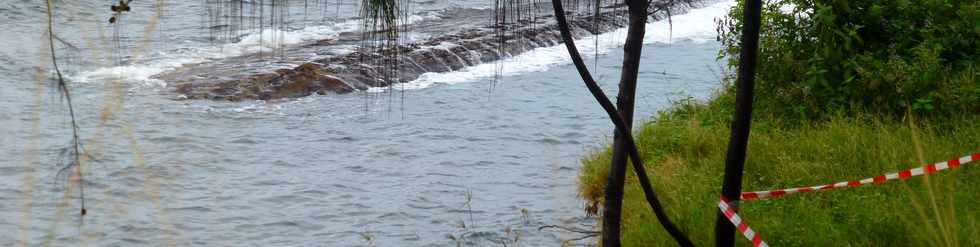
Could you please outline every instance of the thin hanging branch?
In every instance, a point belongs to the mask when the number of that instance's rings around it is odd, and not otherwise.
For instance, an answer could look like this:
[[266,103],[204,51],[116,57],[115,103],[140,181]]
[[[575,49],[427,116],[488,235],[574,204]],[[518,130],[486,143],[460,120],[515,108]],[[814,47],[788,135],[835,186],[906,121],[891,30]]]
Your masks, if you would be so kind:
[[80,159],[82,149],[79,134],[79,129],[76,119],[70,91],[68,86],[65,81],[58,65],[56,51],[54,46],[53,17],[53,11],[52,0],[46,0],[47,14],[47,19],[48,42],[51,56],[52,64],[56,74],[57,84],[58,90],[66,101],[69,111],[71,122],[72,133],[71,162],[65,169],[75,168],[79,183],[80,201],[81,208],[79,213],[83,216],[88,213],[85,206],[84,181]]
[[599,86],[594,79],[585,64],[576,46],[567,22],[564,9],[560,0],[552,1],[555,14],[562,37],[572,61],[587,87],[590,92],[607,114],[616,127],[617,133],[621,135],[626,144],[626,148],[632,162],[634,169],[645,195],[647,202],[651,207],[658,220],[668,233],[682,246],[693,246],[693,244],[670,220],[653,190],[646,173],[643,161],[638,151],[634,140],[625,121]]

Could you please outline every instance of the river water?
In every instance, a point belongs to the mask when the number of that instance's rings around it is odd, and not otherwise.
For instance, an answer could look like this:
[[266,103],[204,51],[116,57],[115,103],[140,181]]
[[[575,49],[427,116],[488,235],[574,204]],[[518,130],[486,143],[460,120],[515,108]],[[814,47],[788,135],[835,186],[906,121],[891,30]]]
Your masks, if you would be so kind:
[[[207,63],[261,49],[262,44],[250,44],[245,32],[230,44],[215,44],[202,24],[202,1],[172,2],[158,23],[153,23],[148,12],[135,11],[115,27],[106,23],[109,1],[58,1],[55,26],[60,66],[69,79],[84,148],[92,159],[84,163],[86,216],[79,217],[79,187],[62,169],[70,158],[64,154],[71,141],[69,110],[53,83],[45,33],[45,6],[34,1],[12,0],[0,4],[0,148],[0,247],[24,243],[31,245],[150,246],[418,246],[501,246],[500,239],[516,237],[522,246],[555,246],[581,235],[537,229],[545,224],[585,228],[595,225],[575,191],[580,157],[611,140],[612,126],[579,79],[562,47],[541,48],[506,60],[500,77],[495,79],[496,65],[480,65],[453,72],[428,74],[415,81],[386,89],[276,101],[219,102],[199,100],[178,101],[168,83],[151,77],[185,63]],[[713,18],[721,15],[735,2],[726,0],[673,17],[673,33],[665,22],[650,23],[644,49],[636,107],[638,122],[678,100],[707,97],[719,87],[723,65],[715,58],[720,45],[715,40]],[[579,41],[599,81],[611,96],[615,94],[621,55],[622,31]],[[351,21],[332,17],[355,12],[356,6],[342,6],[325,13],[307,14],[306,25],[282,34],[289,46],[300,46],[349,28]],[[489,10],[487,1],[436,1],[413,4],[418,19],[436,22],[451,9]],[[133,10],[152,9],[151,1],[134,1]],[[290,63],[281,59],[261,66],[275,67]],[[293,3],[293,13],[304,11]],[[297,16],[293,26],[304,24]]]

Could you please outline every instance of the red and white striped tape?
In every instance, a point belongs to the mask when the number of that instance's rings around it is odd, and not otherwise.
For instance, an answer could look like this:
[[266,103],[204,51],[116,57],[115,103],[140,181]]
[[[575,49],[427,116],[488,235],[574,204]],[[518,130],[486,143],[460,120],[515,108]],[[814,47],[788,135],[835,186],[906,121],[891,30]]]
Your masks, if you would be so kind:
[[[751,200],[785,195],[799,193],[811,192],[838,188],[853,187],[875,183],[879,183],[890,180],[904,179],[910,177],[933,173],[944,170],[953,169],[970,162],[980,160],[980,153],[973,154],[959,158],[915,168],[859,180],[855,180],[808,187],[801,187],[766,191],[744,192],[740,195],[742,200]],[[730,206],[730,202],[725,197],[721,197],[718,206],[721,211],[732,224],[735,225],[739,232],[756,247],[769,247],[754,230],[750,228],[740,216],[736,214],[735,210]]]
[[750,228],[740,216],[736,214],[735,210],[731,207],[728,201],[725,197],[722,197],[719,202],[718,206],[721,211],[732,224],[735,225],[737,230],[742,233],[745,238],[752,242],[753,245],[757,247],[769,247],[754,230]]
[[764,198],[781,196],[790,194],[810,192],[838,188],[853,187],[875,183],[879,183],[890,180],[903,179],[924,174],[934,173],[939,171],[956,168],[963,164],[978,160],[980,160],[980,153],[973,154],[959,158],[932,164],[921,167],[899,171],[900,172],[886,174],[860,180],[856,180],[806,187],[802,187],[764,191],[746,192],[741,193],[741,200],[751,200]]

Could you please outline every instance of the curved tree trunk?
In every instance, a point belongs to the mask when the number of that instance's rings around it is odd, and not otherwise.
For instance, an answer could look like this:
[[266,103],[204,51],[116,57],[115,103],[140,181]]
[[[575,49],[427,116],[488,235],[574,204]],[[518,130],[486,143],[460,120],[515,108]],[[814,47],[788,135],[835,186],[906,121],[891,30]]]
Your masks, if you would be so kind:
[[[589,91],[606,113],[615,126],[618,139],[625,143],[625,149],[629,155],[630,159],[647,201],[659,222],[664,228],[680,246],[693,246],[692,242],[671,222],[653,190],[645,171],[643,161],[637,149],[626,121],[596,82],[589,71],[576,47],[567,22],[561,1],[552,1],[554,10],[562,38],[572,61],[583,80]],[[617,233],[604,233],[603,239],[615,239],[617,246],[619,242],[618,225],[619,217],[615,217],[616,221],[606,221],[615,222],[617,227],[612,227]],[[632,48],[643,43],[635,43],[643,40],[641,35],[638,40],[634,35],[634,45],[628,46]],[[632,76],[633,88],[635,90],[636,76]],[[638,66],[633,66],[633,73],[638,74]],[[620,204],[621,205],[622,194],[620,191]],[[608,227],[614,224],[603,224]],[[632,54],[640,54],[639,50]],[[622,192],[622,184],[618,187]],[[628,108],[632,111],[632,106]],[[616,215],[622,216],[618,212]]]

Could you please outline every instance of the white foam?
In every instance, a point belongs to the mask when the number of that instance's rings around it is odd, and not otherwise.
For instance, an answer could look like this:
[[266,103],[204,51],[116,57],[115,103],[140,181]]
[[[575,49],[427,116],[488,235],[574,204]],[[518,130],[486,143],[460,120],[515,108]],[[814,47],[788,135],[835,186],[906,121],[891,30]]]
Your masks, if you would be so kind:
[[144,85],[154,85],[165,86],[164,82],[151,78],[153,76],[186,64],[201,63],[216,59],[232,57],[261,52],[269,52],[280,45],[289,46],[319,40],[332,38],[341,32],[354,31],[358,26],[354,20],[331,25],[321,26],[309,26],[302,29],[289,31],[272,29],[254,30],[243,30],[248,34],[241,37],[239,41],[214,47],[200,47],[186,49],[182,52],[177,52],[170,54],[160,53],[160,57],[145,63],[138,62],[134,64],[119,66],[98,68],[90,71],[84,71],[72,76],[75,81],[85,83],[108,80],[123,80],[127,82],[135,82]]
[[114,80],[137,81],[141,82],[141,86],[166,86],[165,82],[151,78],[152,76],[185,64],[202,62],[206,60],[200,58],[186,57],[184,58],[174,58],[157,60],[153,63],[144,65],[132,65],[109,67],[99,68],[94,70],[81,72],[70,77],[73,81],[83,83],[90,83],[95,81]]
[[430,11],[423,14],[409,16],[405,22],[404,21],[403,25],[407,25],[416,23],[418,22],[434,20],[438,20],[442,18],[442,12],[438,11]]
[[[725,16],[728,12],[736,3],[736,1],[730,0],[726,0],[702,8],[690,10],[687,14],[672,16],[672,28],[667,20],[658,21],[648,24],[646,28],[647,35],[645,36],[644,43],[669,43],[674,40],[690,40],[698,43],[702,43],[715,40],[717,33],[715,19]],[[625,29],[619,29],[620,36],[625,38]]]
[[[505,59],[500,64],[492,63],[467,67],[458,71],[438,73],[425,73],[417,79],[410,82],[395,85],[390,88],[397,90],[413,90],[427,88],[437,84],[451,84],[474,81],[491,77],[497,74],[499,66],[503,65],[500,75],[506,76],[547,70],[552,67],[572,63],[563,44],[557,46],[537,48],[519,55]],[[702,8],[689,10],[686,14],[673,16],[672,21],[673,27],[665,20],[654,22],[646,25],[645,44],[658,43],[668,43],[679,40],[687,40],[699,43],[715,40],[715,18],[724,16],[737,3],[733,0],[726,0]],[[607,53],[613,49],[621,47],[627,33],[627,28],[622,28],[609,32],[576,40],[576,44],[581,54],[586,55]],[[387,88],[371,88],[370,92],[384,92]]]
[[[360,20],[355,19],[329,25],[311,26],[296,30],[263,29],[243,30],[247,35],[242,36],[238,42],[226,44],[214,47],[205,47],[191,48],[183,52],[165,55],[148,62],[119,66],[99,68],[93,70],[81,72],[70,77],[76,82],[87,83],[109,80],[121,80],[138,83],[147,86],[166,86],[165,82],[151,78],[153,76],[186,64],[202,63],[213,60],[263,52],[270,52],[281,45],[288,46],[312,42],[336,37],[340,33],[357,31],[361,25]],[[441,19],[441,12],[428,12],[423,14],[409,16],[403,24],[409,24],[424,21]]]

